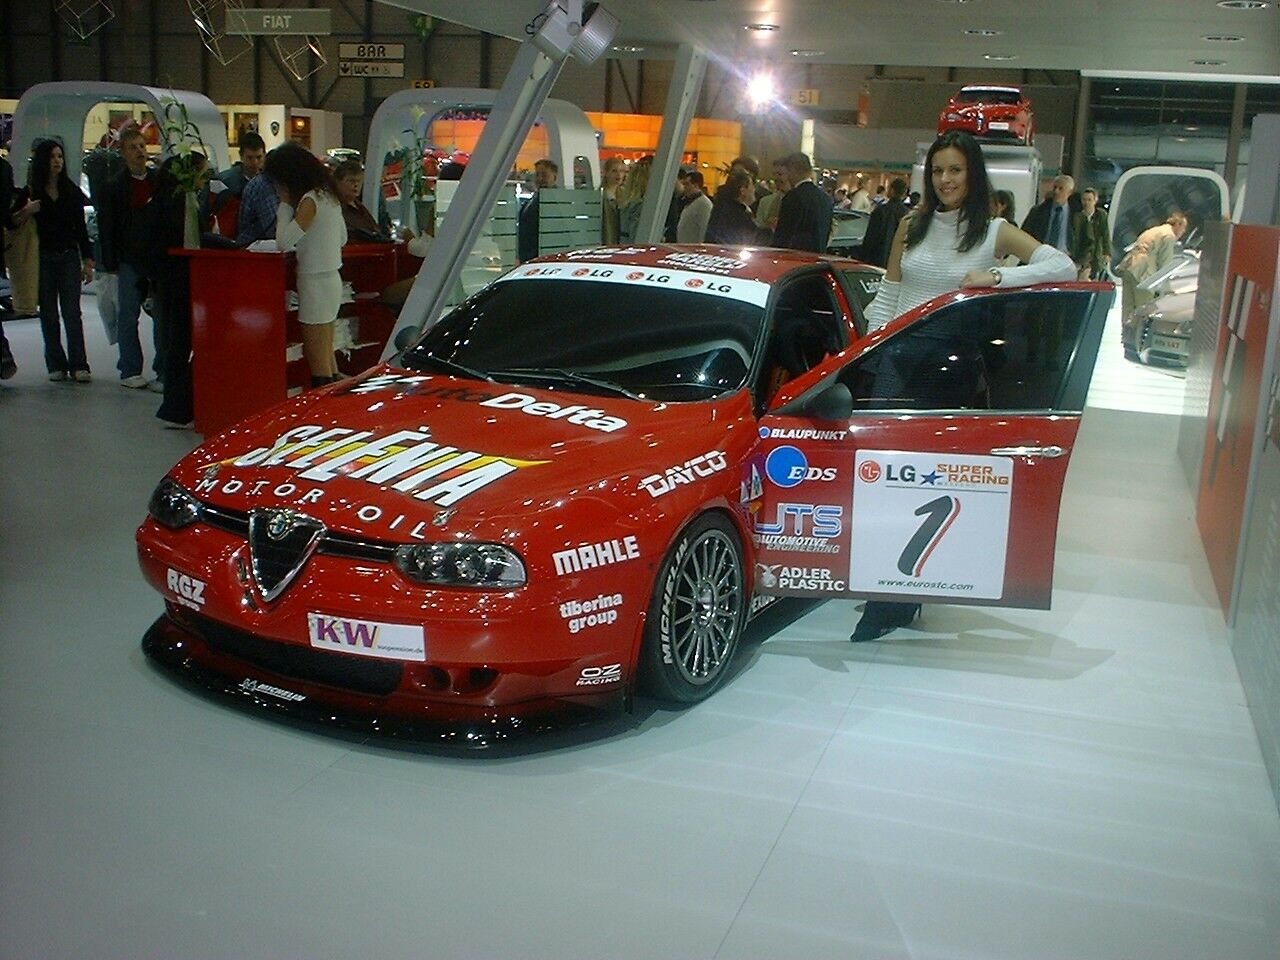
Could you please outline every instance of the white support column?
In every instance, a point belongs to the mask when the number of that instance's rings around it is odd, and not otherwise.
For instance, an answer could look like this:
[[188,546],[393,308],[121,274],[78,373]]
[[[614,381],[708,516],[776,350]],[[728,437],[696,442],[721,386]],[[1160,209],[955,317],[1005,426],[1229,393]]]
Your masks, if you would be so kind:
[[702,48],[682,43],[678,50],[664,112],[664,120],[634,241],[642,243],[660,242],[673,193],[678,168],[706,72],[707,56]]
[[455,196],[424,261],[382,356],[384,360],[397,352],[396,339],[404,329],[416,330],[435,322],[443,310],[503,184],[562,67],[563,60],[553,60],[528,41],[522,45],[498,95]]

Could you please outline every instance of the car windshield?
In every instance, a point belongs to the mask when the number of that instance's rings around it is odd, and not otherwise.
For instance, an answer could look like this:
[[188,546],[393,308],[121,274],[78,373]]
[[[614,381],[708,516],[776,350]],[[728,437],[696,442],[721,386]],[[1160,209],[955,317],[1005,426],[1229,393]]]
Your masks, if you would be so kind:
[[957,102],[962,103],[1009,104],[1017,104],[1021,98],[1020,92],[1009,90],[975,89],[971,90],[962,90],[955,98]]
[[[763,308],[755,303],[699,291],[660,288],[637,283],[595,282],[561,279],[513,280],[494,283],[448,313],[404,354],[403,365],[414,370],[443,370],[506,383],[559,384],[577,392],[620,395],[667,402],[702,400],[739,389],[744,385],[762,328]],[[713,286],[717,280],[710,276],[698,285]]]

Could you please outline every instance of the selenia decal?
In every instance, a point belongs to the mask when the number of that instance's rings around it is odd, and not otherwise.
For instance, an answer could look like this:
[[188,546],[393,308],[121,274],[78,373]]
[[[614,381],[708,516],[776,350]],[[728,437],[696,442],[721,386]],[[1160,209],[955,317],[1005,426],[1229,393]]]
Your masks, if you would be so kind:
[[1014,463],[1007,458],[865,450],[856,454],[849,587],[853,591],[999,599],[1003,594]]
[[317,425],[302,425],[282,433],[271,446],[256,448],[230,461],[236,466],[280,466],[299,471],[299,477],[323,483],[338,475],[407,493],[419,500],[449,506],[515,471],[547,461],[524,460],[465,450],[433,441],[428,427],[397,431],[378,437],[375,431],[356,431],[341,427],[327,428]]

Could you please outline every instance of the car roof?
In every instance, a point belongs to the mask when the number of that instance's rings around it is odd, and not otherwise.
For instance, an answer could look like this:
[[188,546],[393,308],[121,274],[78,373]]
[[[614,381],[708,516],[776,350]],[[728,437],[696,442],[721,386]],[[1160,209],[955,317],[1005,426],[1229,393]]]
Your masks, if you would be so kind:
[[808,252],[766,247],[733,247],[704,244],[636,244],[627,246],[594,247],[541,257],[532,262],[602,263],[658,269],[677,269],[772,283],[800,268],[827,263],[843,269],[862,266],[857,260]]

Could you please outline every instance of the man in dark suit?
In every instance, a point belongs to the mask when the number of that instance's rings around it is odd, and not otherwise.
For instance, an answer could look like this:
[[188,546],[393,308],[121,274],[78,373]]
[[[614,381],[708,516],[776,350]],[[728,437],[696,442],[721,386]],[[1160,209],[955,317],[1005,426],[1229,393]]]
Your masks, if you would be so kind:
[[532,259],[539,255],[539,190],[557,186],[558,165],[549,159],[541,159],[535,162],[534,173],[534,193],[524,204],[518,213],[517,232],[518,259],[522,262]]
[[875,206],[870,216],[861,247],[861,260],[883,267],[887,264],[894,236],[902,219],[906,213],[905,198],[908,191],[908,182],[900,177],[894,179],[889,185],[887,201]]
[[833,205],[833,201],[813,180],[813,167],[807,154],[797,152],[789,155],[781,161],[793,186],[783,197],[779,206],[778,221],[773,240],[773,246],[820,253],[825,252],[830,237]]

